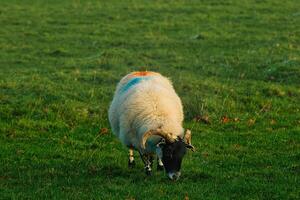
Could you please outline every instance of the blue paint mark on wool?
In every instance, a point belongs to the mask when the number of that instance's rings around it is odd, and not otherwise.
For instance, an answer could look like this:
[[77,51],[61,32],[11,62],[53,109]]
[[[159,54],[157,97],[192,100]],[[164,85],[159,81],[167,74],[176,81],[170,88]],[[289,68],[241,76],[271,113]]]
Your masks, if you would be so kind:
[[135,85],[139,83],[144,80],[147,80],[151,77],[134,77],[136,78],[132,78],[127,84],[123,86],[122,91],[123,92],[125,92]]

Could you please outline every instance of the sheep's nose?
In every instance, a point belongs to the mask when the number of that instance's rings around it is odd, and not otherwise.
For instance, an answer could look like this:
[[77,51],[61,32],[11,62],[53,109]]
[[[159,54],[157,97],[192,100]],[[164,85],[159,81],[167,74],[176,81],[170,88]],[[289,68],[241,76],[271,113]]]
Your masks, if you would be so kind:
[[173,173],[175,172],[170,172],[169,174],[168,172],[168,177],[172,180],[176,180],[174,181],[178,180],[181,174],[182,173],[178,172]]

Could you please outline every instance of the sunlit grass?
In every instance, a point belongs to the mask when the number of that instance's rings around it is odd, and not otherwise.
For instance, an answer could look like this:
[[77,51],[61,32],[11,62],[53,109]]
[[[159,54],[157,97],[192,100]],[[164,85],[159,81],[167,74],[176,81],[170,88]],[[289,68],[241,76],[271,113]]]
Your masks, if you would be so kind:
[[[299,199],[300,171],[300,83],[299,30],[300,18],[298,1],[171,1],[50,1],[3,1],[0,6],[0,197],[4,199],[214,199]],[[197,149],[196,153],[188,153],[183,164],[182,178],[176,182],[170,182],[163,172],[155,172],[151,178],[144,175],[142,162],[138,159],[136,169],[127,169],[127,151],[111,133],[107,120],[107,110],[118,80],[127,73],[134,70],[155,70],[170,78],[183,102],[185,113],[185,127],[192,129],[193,136],[192,140]]]

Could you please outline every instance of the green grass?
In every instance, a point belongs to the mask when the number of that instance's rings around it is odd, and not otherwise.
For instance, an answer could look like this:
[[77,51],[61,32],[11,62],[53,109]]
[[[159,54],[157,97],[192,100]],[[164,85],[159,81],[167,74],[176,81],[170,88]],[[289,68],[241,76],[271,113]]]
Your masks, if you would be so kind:
[[[200,1],[88,1],[21,1],[1,0],[0,5],[0,193],[0,199],[212,199],[300,199],[300,18],[299,1],[262,0]],[[183,165],[182,178],[176,182],[170,182],[164,173],[154,171],[152,178],[144,175],[142,162],[138,158],[136,169],[127,169],[127,151],[111,133],[99,134],[100,129],[109,127],[107,112],[117,82],[125,73],[142,69],[157,71],[171,78],[177,91],[183,102],[185,111],[185,127],[192,129],[193,143],[199,151],[186,155]],[[196,122],[194,117],[208,116],[210,123]],[[226,124],[221,120],[224,115],[230,119]]]

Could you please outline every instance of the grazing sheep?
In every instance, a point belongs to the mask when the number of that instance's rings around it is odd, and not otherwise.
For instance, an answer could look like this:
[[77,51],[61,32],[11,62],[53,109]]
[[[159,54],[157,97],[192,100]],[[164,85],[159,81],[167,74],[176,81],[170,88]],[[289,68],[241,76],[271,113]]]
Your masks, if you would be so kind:
[[131,168],[134,164],[133,149],[138,150],[145,165],[146,174],[150,175],[153,160],[153,156],[156,152],[158,159],[158,169],[165,169],[170,179],[175,180],[179,178],[182,159],[186,152],[186,148],[194,150],[194,148],[191,144],[191,133],[188,129],[185,134],[182,126],[183,118],[183,110],[181,102],[170,81],[157,72],[144,71],[146,72],[134,72],[123,77],[117,86],[114,97],[109,109],[109,119],[113,132],[121,141],[125,145],[129,148],[129,165]]

